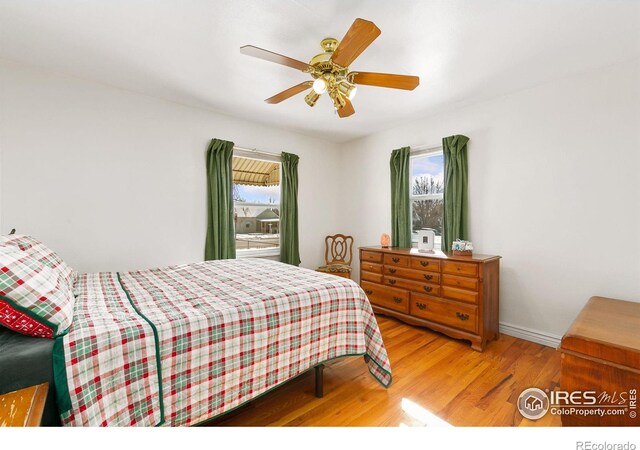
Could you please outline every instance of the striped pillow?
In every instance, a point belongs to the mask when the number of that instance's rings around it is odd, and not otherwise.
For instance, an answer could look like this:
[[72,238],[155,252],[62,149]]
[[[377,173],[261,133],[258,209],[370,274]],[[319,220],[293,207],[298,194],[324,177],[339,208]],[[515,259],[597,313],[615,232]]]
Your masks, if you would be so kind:
[[0,245],[0,324],[17,332],[32,336],[51,338],[64,333],[71,324],[75,299],[70,286],[61,273],[35,258],[31,253],[6,245]]
[[30,236],[15,234],[14,235],[0,236],[0,245],[11,246],[26,252],[32,256],[37,260],[60,274],[66,281],[72,287],[75,282],[77,277],[77,273],[63,261],[61,257],[52,250],[46,246],[40,241]]

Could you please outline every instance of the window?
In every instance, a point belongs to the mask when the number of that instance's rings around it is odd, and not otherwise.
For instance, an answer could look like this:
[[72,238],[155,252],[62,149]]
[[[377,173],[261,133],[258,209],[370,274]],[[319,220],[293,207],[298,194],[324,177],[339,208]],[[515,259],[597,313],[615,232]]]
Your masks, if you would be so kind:
[[236,151],[232,160],[233,180],[234,218],[236,242],[236,254],[238,258],[247,257],[278,256],[280,252],[280,236],[279,232],[280,220],[280,161],[275,157],[269,160],[256,157],[236,156],[240,152]]
[[412,241],[415,247],[417,243],[417,231],[424,229],[433,229],[436,235],[434,249],[441,250],[441,244],[443,225],[444,165],[444,156],[441,150],[428,153],[420,153],[412,156],[410,160],[410,198],[412,229]]

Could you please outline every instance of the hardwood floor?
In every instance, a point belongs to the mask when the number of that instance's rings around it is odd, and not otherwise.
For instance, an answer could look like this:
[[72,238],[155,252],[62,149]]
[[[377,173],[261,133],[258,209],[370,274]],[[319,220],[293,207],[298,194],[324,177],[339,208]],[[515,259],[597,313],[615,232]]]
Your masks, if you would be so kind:
[[394,383],[386,390],[369,374],[362,357],[349,357],[328,363],[324,371],[325,395],[322,399],[314,398],[314,373],[312,370],[245,406],[214,422],[218,426],[429,426],[439,425],[470,426],[560,426],[560,418],[549,414],[537,421],[525,420],[516,409],[516,401],[522,390],[529,387],[553,390],[558,386],[560,367],[560,355],[556,350],[505,335],[489,344],[482,354],[471,350],[468,343],[455,340],[425,329],[409,326],[394,319],[378,316],[378,321],[391,362]]

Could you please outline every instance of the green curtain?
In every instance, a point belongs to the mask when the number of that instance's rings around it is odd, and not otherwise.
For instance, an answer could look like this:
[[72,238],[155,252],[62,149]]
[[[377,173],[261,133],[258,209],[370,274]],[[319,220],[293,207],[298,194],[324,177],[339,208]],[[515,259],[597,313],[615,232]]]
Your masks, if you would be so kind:
[[409,198],[409,171],[410,147],[403,147],[392,152],[390,160],[391,182],[391,210],[392,224],[391,228],[392,246],[396,247],[411,248],[411,224]]
[[444,208],[442,251],[451,251],[452,244],[455,239],[467,239],[468,201],[468,178],[467,147],[468,137],[460,135],[447,137],[442,140],[444,159]]
[[282,174],[281,186],[280,239],[280,258],[281,262],[297,266],[300,265],[298,225],[298,203],[297,199],[298,187],[298,169],[299,156],[284,152],[281,154]]
[[205,260],[232,259],[236,257],[234,220],[234,208],[232,192],[232,160],[234,143],[217,139],[212,139],[209,145],[206,156],[207,172],[208,204],[208,224],[205,248]]

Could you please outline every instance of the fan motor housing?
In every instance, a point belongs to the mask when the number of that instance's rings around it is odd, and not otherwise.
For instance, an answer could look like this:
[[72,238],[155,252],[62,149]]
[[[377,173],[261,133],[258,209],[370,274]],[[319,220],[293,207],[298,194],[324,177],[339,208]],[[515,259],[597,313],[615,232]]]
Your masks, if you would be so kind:
[[335,38],[326,38],[321,41],[321,46],[325,51],[316,55],[310,60],[309,65],[315,69],[311,72],[311,76],[316,79],[327,74],[333,74],[338,78],[346,77],[348,70],[348,68],[341,67],[333,63],[331,59],[336,48],[337,48],[338,42]]

